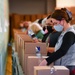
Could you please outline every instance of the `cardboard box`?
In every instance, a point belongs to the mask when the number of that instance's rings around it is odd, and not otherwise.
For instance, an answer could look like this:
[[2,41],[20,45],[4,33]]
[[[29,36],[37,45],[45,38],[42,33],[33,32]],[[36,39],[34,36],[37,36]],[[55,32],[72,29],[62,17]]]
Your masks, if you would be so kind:
[[25,34],[26,35],[19,34],[19,37],[25,42],[32,42],[33,40],[29,35]]
[[25,44],[27,42],[32,42],[32,40],[28,35],[24,35],[20,34],[16,37],[18,37],[17,40],[17,50],[20,62],[22,62],[23,57],[22,56],[24,52]]
[[16,42],[16,50],[18,54],[19,60],[21,62],[22,57],[21,59],[22,56],[21,53],[22,55],[24,51],[21,51],[24,49],[21,47],[24,47],[24,43],[27,42],[32,42],[32,39],[27,35],[19,34],[15,34],[17,35],[16,39],[17,37]]
[[26,32],[22,32],[22,30],[20,29],[13,29],[14,36],[15,48],[17,52],[17,47],[18,39],[18,35],[26,35]]
[[25,47],[25,43],[33,42],[32,41],[32,39],[27,35],[19,34],[17,37],[17,50],[20,63],[23,69],[24,65],[23,66],[24,62],[24,52],[26,55],[25,50],[26,50]]
[[28,56],[27,65],[27,75],[34,75],[34,66],[38,66],[41,62],[43,59],[47,58],[47,56],[43,56],[39,58],[36,56]]
[[64,66],[54,66],[53,68],[49,66],[35,66],[34,69],[34,75],[69,75],[69,69],[68,69]]
[[23,49],[24,53],[25,54],[21,54],[24,55],[24,61],[23,59],[24,62],[23,67],[22,65],[24,73],[27,75],[27,66],[28,62],[27,64],[28,60],[27,62],[28,56],[36,56],[36,52],[35,48],[36,46],[40,46],[40,50],[42,55],[47,55],[46,50],[46,43],[25,43],[24,48],[23,46],[24,50]]
[[36,54],[36,52],[35,47],[38,46],[40,47],[41,53],[42,55],[46,55],[47,54],[46,51],[46,43],[33,43],[31,38],[27,35],[25,35],[19,34],[17,37],[17,47],[16,45],[17,49],[17,50],[19,58],[20,63],[22,67],[24,73],[27,75],[26,72],[27,74],[27,62],[28,56],[35,56]]
[[36,54],[35,46],[36,47],[40,47],[40,50],[41,54],[47,54],[46,47],[46,43],[35,43],[29,42],[31,43],[25,43],[25,54]]

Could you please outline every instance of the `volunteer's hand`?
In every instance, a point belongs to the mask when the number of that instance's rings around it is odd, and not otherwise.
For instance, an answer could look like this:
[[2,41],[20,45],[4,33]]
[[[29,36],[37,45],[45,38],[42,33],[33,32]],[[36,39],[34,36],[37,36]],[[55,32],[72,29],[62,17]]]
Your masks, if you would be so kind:
[[47,61],[45,59],[38,65],[41,66],[46,66],[47,65]]
[[46,47],[47,52],[53,53],[54,51],[54,47]]
[[38,42],[40,41],[36,38],[33,38],[33,42],[37,43]]

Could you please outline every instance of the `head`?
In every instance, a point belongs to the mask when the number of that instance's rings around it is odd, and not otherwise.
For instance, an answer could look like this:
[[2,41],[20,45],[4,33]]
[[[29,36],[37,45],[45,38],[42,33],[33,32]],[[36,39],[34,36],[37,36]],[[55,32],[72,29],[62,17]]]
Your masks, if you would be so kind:
[[52,26],[51,17],[51,16],[50,14],[47,18],[46,23],[48,26]]
[[24,26],[24,21],[21,21],[19,24],[22,29]]
[[27,29],[31,23],[31,21],[24,21],[24,27]]
[[49,32],[53,32],[54,30],[53,25],[52,27],[53,24],[51,19],[51,15],[48,15],[47,18],[46,23],[47,27],[46,27],[48,31]]
[[[72,19],[71,14],[68,12],[71,12],[64,8],[60,8],[62,9],[58,9],[53,12],[50,18],[50,21],[52,25],[56,31],[62,31],[67,29],[70,25],[69,23]],[[70,14],[70,15],[69,16],[69,14]]]
[[32,23],[30,27],[35,34],[36,34],[42,29],[40,25],[37,23]]

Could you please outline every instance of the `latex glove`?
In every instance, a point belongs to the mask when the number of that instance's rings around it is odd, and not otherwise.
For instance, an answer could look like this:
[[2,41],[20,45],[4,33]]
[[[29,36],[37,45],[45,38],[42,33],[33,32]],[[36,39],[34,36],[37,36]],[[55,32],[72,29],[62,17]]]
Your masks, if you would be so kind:
[[46,66],[47,65],[47,61],[45,59],[38,65],[41,66]]

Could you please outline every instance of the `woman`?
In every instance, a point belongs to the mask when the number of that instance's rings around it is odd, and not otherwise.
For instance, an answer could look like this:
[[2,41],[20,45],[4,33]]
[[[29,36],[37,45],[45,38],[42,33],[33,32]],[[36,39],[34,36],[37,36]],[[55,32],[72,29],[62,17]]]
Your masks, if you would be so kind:
[[41,42],[42,39],[44,34],[43,35],[42,28],[38,23],[32,23],[30,27],[30,28],[34,33],[35,34],[34,39],[35,42]]
[[[53,25],[51,21],[52,21],[50,17],[49,15],[49,17],[46,21],[46,24],[52,28],[52,33],[51,31],[49,34],[49,35],[46,40],[47,48],[46,47],[47,52],[47,56],[49,56],[54,52],[54,48],[58,39],[59,35],[60,37],[61,32],[57,32],[52,26]],[[50,31],[51,29],[47,29]]]
[[[45,59],[40,63],[40,66],[44,65],[48,65],[52,63],[53,62],[55,62],[55,65],[60,65],[65,66],[70,69],[70,75],[75,75],[75,32],[74,28],[70,25],[70,21],[72,20],[72,16],[71,12],[64,8],[63,9],[59,9],[55,10],[53,14],[51,16],[51,21],[53,24],[54,29],[59,32],[62,31],[61,35],[59,37],[57,42],[55,46],[55,51],[52,55]],[[63,10],[64,9],[66,10]]]

